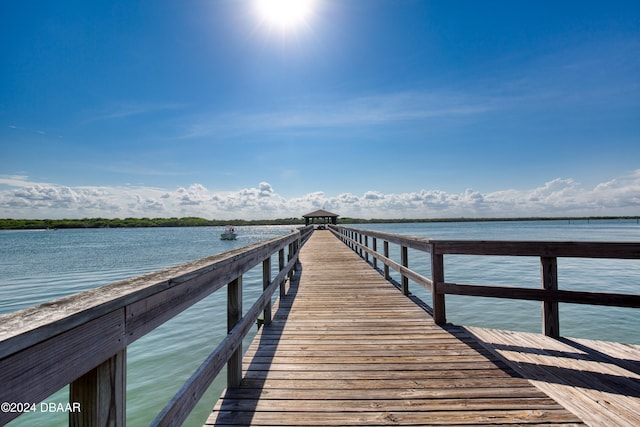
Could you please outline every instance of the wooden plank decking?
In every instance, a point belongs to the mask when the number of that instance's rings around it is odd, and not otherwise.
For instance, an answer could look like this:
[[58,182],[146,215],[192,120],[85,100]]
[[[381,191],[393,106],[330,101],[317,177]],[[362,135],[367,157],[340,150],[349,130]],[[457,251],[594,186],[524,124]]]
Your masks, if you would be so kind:
[[443,328],[434,324],[430,316],[391,285],[328,231],[314,233],[300,253],[301,272],[275,310],[272,324],[262,328],[247,351],[244,360],[244,377],[240,388],[226,391],[214,408],[207,425],[293,426],[298,425],[485,425],[507,424],[552,425],[581,424],[580,419],[551,399],[478,344],[467,331],[461,328]]
[[619,343],[567,338],[554,339],[540,334],[496,330],[473,327],[466,327],[483,346],[499,356],[542,391],[559,402],[589,425],[602,427],[621,426],[633,427],[640,426],[640,346]]

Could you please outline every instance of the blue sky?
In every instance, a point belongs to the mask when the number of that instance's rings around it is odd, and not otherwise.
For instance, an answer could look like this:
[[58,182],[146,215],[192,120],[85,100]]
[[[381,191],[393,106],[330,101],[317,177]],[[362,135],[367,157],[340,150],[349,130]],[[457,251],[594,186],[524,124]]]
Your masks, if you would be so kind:
[[640,3],[633,1],[497,1],[315,0],[311,14],[298,27],[283,29],[267,24],[251,0],[150,1],[6,1],[0,3],[0,217],[28,218],[201,216],[209,219],[295,217],[322,207],[348,217],[473,217],[640,214]]

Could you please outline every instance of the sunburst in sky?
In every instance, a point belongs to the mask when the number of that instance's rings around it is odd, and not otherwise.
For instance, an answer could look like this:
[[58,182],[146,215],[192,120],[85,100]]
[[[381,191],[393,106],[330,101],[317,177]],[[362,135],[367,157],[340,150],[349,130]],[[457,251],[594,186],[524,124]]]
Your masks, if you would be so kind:
[[288,33],[296,31],[303,27],[308,26],[317,6],[317,0],[254,0],[254,6],[255,12],[260,22],[271,29],[281,32]]

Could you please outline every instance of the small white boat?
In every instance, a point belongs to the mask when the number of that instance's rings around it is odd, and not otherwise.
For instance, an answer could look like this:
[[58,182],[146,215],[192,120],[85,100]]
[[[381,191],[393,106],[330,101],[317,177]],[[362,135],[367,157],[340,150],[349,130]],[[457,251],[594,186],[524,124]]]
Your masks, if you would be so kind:
[[227,226],[225,230],[221,235],[221,240],[235,240],[237,236],[237,235],[233,226]]

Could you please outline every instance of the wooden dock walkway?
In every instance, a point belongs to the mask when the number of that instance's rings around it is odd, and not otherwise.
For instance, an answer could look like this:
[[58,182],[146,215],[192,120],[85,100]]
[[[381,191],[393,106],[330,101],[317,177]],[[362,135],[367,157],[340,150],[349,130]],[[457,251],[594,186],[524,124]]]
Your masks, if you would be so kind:
[[581,425],[582,420],[542,392],[483,346],[464,328],[436,325],[428,314],[399,291],[328,231],[316,231],[300,252],[301,270],[291,282],[287,295],[274,308],[274,322],[262,328],[245,354],[243,379],[239,388],[225,391],[205,425],[299,426],[342,425],[488,425],[511,424],[542,425]]

